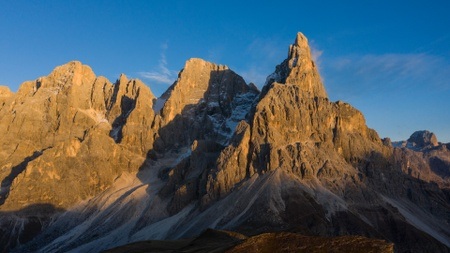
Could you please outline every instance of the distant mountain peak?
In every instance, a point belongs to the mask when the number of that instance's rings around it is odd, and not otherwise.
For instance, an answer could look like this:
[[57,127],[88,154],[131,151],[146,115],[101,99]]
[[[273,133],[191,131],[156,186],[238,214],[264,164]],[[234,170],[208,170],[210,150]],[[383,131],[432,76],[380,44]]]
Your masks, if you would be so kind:
[[427,130],[420,130],[422,131],[417,131],[413,133],[407,141],[413,143],[419,147],[423,147],[430,146],[435,147],[433,146],[438,146],[438,142],[437,138],[435,134]]

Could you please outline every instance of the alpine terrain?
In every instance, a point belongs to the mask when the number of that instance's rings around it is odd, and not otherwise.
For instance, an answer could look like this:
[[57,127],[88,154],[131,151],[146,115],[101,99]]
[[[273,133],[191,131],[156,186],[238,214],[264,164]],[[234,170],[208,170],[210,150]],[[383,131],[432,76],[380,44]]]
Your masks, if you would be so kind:
[[306,37],[299,32],[294,43],[289,47],[288,56],[267,79],[261,91],[224,65],[218,65],[199,59],[189,59],[175,81],[161,97],[157,98],[145,84],[136,79],[128,79],[123,73],[115,83],[94,74],[91,68],[76,61],[57,67],[47,76],[23,83],[15,94],[5,87],[0,87],[0,249],[4,252],[98,252],[114,248],[111,252],[128,252],[133,245],[162,252],[192,252],[200,248],[205,252],[213,251],[248,252],[261,248],[290,252],[320,252],[322,248],[352,252],[394,252],[450,252],[450,144],[440,143],[432,132],[416,131],[407,141],[391,143],[389,139],[380,139],[375,130],[368,128],[361,112],[342,101],[330,101],[310,52]]

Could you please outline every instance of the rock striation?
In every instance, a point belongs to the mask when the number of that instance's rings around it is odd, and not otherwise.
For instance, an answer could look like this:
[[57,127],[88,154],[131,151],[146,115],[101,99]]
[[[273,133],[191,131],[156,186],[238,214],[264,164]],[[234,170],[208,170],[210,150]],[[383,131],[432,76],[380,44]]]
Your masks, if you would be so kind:
[[[297,233],[286,237],[296,238],[299,234],[329,236],[362,235],[389,241],[398,252],[447,252],[450,246],[449,213],[449,144],[440,144],[432,133],[424,131],[414,133],[405,145],[380,139],[376,131],[368,127],[361,112],[342,101],[330,102],[310,52],[306,37],[299,32],[294,42],[289,48],[287,57],[268,78],[261,92],[227,67],[195,58],[188,60],[175,81],[161,97],[156,98],[147,86],[137,79],[128,79],[124,74],[113,84],[103,77],[97,77],[89,67],[78,62],[71,62],[57,68],[47,76],[23,84],[16,94],[4,88],[0,89],[0,150],[0,176],[1,180],[0,205],[0,243],[2,250],[21,252],[64,252],[68,251],[95,252],[137,241],[196,237],[207,228],[231,230],[251,236],[266,232],[288,231]],[[383,244],[383,250],[392,251],[391,244]],[[277,242],[278,235],[269,235],[273,243]]]

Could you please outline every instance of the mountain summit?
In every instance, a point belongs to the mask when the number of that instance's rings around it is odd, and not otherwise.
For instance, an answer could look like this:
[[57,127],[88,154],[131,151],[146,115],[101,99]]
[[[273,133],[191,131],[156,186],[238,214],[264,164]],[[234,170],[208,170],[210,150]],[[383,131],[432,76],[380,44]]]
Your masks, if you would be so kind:
[[266,81],[266,85],[269,85],[274,82],[286,84],[293,84],[298,85],[305,95],[315,97],[322,97],[326,99],[327,95],[316,66],[311,56],[311,51],[307,39],[303,34],[299,32],[293,45],[289,45],[288,58],[279,65],[276,68],[275,72],[268,76]]
[[[148,87],[137,79],[128,79],[124,74],[114,83],[94,74],[89,67],[78,62],[71,62],[57,68],[47,76],[23,83],[16,94],[4,88],[0,88],[0,181],[0,242],[3,251],[20,252],[97,252],[136,241],[193,238],[200,240],[220,240],[215,235],[234,241],[267,232],[283,231],[310,236],[336,236],[359,235],[389,241],[397,252],[447,252],[450,245],[449,195],[450,145],[440,143],[427,132],[415,133],[406,143],[417,143],[413,147],[380,139],[376,131],[368,127],[361,112],[342,101],[333,102],[329,100],[310,51],[306,37],[299,32],[294,43],[289,47],[288,56],[268,78],[261,92],[229,68],[196,58],[188,60],[175,81],[161,97],[156,98]],[[210,232],[209,228],[234,231],[245,235],[235,237],[222,232]],[[283,234],[295,238],[296,234]]]

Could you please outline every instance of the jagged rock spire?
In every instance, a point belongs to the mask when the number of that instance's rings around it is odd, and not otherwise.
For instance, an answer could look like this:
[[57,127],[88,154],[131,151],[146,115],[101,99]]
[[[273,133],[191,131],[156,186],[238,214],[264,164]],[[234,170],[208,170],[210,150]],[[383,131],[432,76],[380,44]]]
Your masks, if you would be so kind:
[[316,66],[312,59],[311,52],[307,39],[303,34],[299,32],[294,43],[289,46],[288,58],[279,65],[276,68],[275,72],[268,76],[266,82],[266,86],[269,87],[274,82],[285,84],[292,84],[300,86],[305,95],[313,97],[327,97],[327,94],[322,82]]

